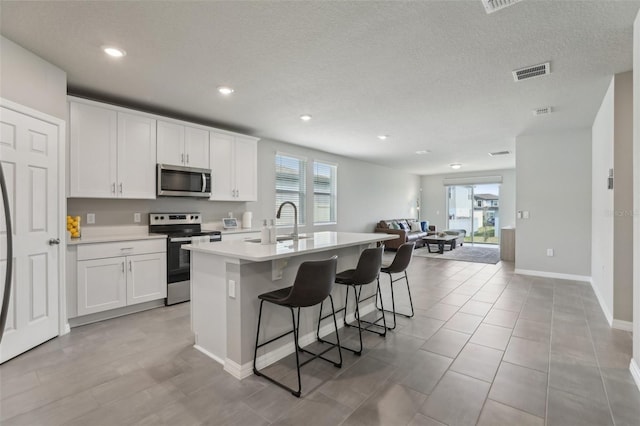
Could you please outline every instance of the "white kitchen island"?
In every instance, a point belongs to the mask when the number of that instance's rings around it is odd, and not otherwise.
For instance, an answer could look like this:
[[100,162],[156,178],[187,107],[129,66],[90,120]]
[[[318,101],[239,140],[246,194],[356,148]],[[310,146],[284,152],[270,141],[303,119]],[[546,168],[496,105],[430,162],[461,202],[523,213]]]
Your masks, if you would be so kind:
[[[372,233],[320,232],[301,236],[298,241],[288,240],[273,244],[264,245],[259,242],[239,241],[227,241],[183,246],[191,252],[191,320],[197,349],[224,365],[224,369],[240,380],[253,374],[252,367],[259,305],[258,294],[292,285],[299,265],[304,261],[325,259],[338,254],[338,271],[355,267],[362,250],[375,243],[397,238],[394,234]],[[263,310],[263,331],[267,337],[273,337],[291,328],[291,317],[288,309],[266,304]],[[263,367],[293,352],[294,347],[292,338],[275,342],[265,350],[258,353],[258,368]],[[302,346],[314,342],[319,306],[301,310],[299,339]],[[335,286],[333,292],[335,306],[338,310],[344,303],[344,286]],[[327,319],[322,325],[320,335],[333,332],[333,322]],[[374,294],[376,284],[364,287],[362,296]],[[367,308],[361,309],[361,315],[373,309],[373,298]],[[338,327],[343,324],[338,317]]]

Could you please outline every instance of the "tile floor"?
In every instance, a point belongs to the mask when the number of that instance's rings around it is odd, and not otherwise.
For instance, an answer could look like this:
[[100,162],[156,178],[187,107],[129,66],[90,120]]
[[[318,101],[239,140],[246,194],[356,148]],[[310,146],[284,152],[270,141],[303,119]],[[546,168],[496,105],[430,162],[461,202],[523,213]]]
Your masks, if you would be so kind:
[[[176,305],[73,329],[70,334],[53,340],[0,366],[0,423],[5,426],[18,425],[340,425],[640,425],[640,394],[628,371],[632,343],[630,333],[609,329],[591,288],[585,283],[513,275],[513,264],[489,265],[414,257],[409,272],[417,315],[412,319],[398,318],[398,328],[384,339],[372,334],[365,335],[365,352],[360,358],[346,352],[342,370],[316,360],[303,368],[303,397],[299,399],[255,376],[237,382],[218,365],[192,348],[193,338],[189,330],[189,304]],[[290,382],[296,379],[291,356],[268,369],[270,373]],[[354,339],[353,330],[345,330],[345,339]]]

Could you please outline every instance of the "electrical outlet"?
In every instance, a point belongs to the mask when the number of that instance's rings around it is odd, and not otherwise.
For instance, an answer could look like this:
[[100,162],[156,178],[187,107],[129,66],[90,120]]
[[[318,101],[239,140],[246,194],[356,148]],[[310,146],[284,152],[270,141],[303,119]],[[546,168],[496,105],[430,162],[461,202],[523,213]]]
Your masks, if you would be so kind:
[[548,248],[547,251],[547,256],[549,257],[553,257],[554,255],[554,250],[552,248]]
[[228,288],[229,298],[235,299],[235,281],[233,280],[229,280],[228,283]]
[[95,214],[93,213],[87,213],[87,224],[95,224]]
[[528,219],[530,218],[529,211],[523,211],[523,219]]
[[139,213],[134,213],[134,223],[140,223],[141,221],[141,214]]

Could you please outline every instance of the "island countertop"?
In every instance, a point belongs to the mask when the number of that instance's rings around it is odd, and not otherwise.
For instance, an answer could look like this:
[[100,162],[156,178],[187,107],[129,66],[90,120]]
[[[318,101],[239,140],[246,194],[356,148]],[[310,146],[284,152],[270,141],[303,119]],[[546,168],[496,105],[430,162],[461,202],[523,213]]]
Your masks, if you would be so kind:
[[287,240],[272,244],[264,244],[242,240],[216,242],[186,245],[181,248],[192,251],[257,262],[288,258],[294,256],[363,244],[389,240],[399,238],[395,234],[373,233],[329,232],[317,232],[312,234],[301,234],[298,241]]

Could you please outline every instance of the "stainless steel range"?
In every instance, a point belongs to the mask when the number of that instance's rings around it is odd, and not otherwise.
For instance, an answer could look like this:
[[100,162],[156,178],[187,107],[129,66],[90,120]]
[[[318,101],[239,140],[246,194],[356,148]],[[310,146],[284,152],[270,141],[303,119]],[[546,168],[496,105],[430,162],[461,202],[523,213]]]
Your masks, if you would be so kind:
[[183,245],[204,242],[214,242],[222,240],[221,233],[217,231],[201,231],[202,217],[201,213],[149,213],[149,232],[168,235],[167,242],[167,293],[166,306],[190,300],[190,251],[180,249]]

